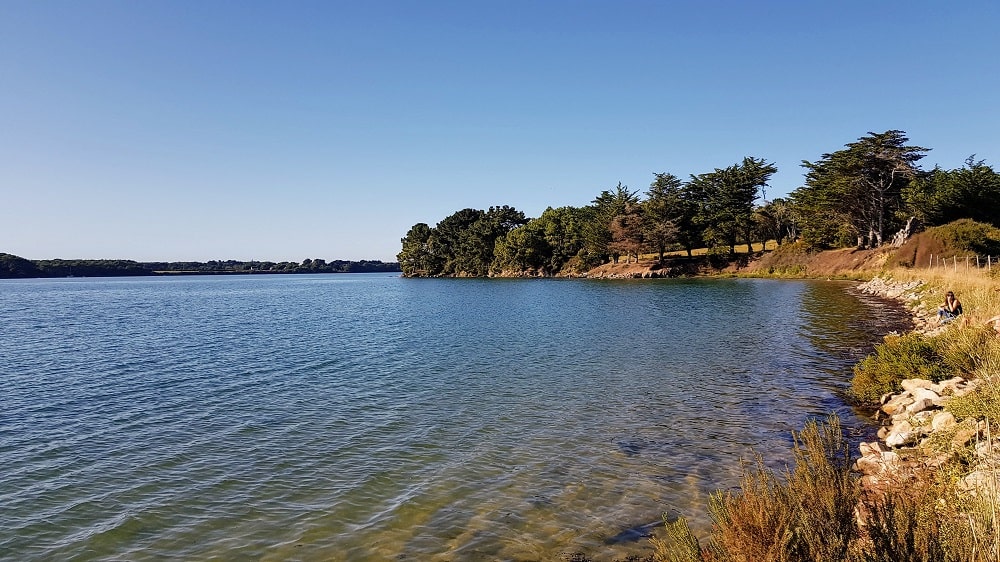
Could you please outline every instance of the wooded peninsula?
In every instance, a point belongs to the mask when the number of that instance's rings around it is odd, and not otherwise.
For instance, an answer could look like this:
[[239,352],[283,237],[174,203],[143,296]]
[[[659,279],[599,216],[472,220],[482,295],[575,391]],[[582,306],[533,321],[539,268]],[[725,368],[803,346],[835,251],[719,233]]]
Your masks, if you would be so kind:
[[[708,248],[700,262],[733,262],[738,246],[746,244],[749,254],[753,244],[794,242],[805,251],[850,247],[873,248],[900,242],[914,231],[963,219],[1000,227],[1000,175],[982,160],[970,156],[961,168],[922,170],[918,163],[930,149],[912,145],[903,130],[890,130],[866,135],[814,161],[803,161],[804,182],[786,198],[766,199],[765,187],[778,168],[764,159],[748,156],[738,163],[682,179],[669,172],[656,173],[644,197],[622,184],[600,192],[587,207],[548,207],[539,218],[529,218],[511,206],[459,210],[431,227],[425,223],[415,224],[404,236],[398,259],[404,277],[566,276],[583,275],[604,263],[637,260],[644,254],[654,254],[662,268],[668,253],[674,252],[691,258],[694,248]],[[974,252],[997,255],[1000,249],[993,237],[971,241]]]

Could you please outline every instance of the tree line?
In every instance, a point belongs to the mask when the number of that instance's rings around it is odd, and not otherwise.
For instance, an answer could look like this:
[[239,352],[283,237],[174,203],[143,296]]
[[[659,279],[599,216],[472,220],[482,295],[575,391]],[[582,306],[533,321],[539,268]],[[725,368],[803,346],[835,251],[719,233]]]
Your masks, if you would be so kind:
[[139,276],[179,274],[242,274],[269,273],[273,274],[399,272],[399,265],[394,262],[370,261],[366,260],[354,261],[335,260],[328,262],[323,259],[306,259],[301,262],[289,262],[218,260],[203,262],[140,262],[129,260],[31,260],[0,252],[0,278],[100,277]]
[[666,252],[683,251],[690,257],[694,248],[708,247],[713,254],[733,256],[738,246],[767,241],[799,241],[811,250],[844,247],[874,248],[890,242],[897,230],[939,225],[965,217],[1000,227],[1000,176],[992,167],[970,155],[961,168],[922,170],[919,163],[930,149],[912,145],[903,130],[890,130],[880,133],[870,132],[841,149],[801,163],[805,171],[803,183],[786,198],[764,199],[766,186],[778,168],[764,159],[749,156],[732,165],[682,179],[668,172],[656,173],[644,195],[621,184],[602,191],[584,207],[549,207],[538,218],[528,218],[520,211],[506,205],[483,210],[461,209],[432,226],[417,222],[405,235],[397,258],[404,276],[554,275],[563,272],[582,272],[610,261],[638,259],[641,254],[655,253],[663,264]]

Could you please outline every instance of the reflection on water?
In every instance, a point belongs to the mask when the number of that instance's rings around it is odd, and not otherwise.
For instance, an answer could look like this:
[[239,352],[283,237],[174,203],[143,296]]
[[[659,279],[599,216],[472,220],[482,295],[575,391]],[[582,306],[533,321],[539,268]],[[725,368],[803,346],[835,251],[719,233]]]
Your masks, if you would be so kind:
[[247,557],[271,560],[547,560],[578,552],[600,561],[650,552],[645,536],[665,513],[686,516],[704,527],[708,493],[737,484],[741,459],[758,449],[777,467],[788,460],[789,435],[810,417],[838,411],[849,428],[865,425],[842,401],[852,363],[869,350],[874,337],[905,318],[890,306],[852,293],[844,283],[749,280],[616,282],[537,280],[405,280],[378,274],[0,282],[0,324],[4,330],[4,390],[0,412],[0,504],[0,557],[24,560]]

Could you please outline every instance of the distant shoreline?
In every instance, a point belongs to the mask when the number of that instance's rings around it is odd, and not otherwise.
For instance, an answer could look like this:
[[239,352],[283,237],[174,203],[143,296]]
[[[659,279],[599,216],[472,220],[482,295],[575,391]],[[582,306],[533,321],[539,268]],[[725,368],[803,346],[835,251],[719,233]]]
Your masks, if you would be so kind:
[[217,260],[206,262],[189,261],[181,262],[139,262],[131,260],[30,260],[9,254],[0,253],[0,279],[37,278],[93,277],[151,276],[178,275],[231,275],[276,274],[345,273],[398,273],[402,270],[397,262],[383,262],[379,260],[365,260],[355,261],[339,260],[307,259],[300,263],[288,262]]

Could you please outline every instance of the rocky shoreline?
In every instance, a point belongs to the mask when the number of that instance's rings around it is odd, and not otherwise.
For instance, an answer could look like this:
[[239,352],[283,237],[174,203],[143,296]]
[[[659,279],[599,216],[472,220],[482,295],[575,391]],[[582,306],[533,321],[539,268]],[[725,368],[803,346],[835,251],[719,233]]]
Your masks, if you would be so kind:
[[[950,400],[972,393],[982,381],[954,377],[937,383],[923,379],[908,379],[901,382],[902,392],[883,395],[874,419],[881,424],[876,441],[860,443],[860,457],[853,467],[862,474],[861,482],[864,490],[876,492],[915,479],[922,473],[939,468],[975,443],[973,469],[959,483],[959,490],[977,491],[994,475],[995,448],[986,422],[973,419],[958,420],[944,408]],[[900,301],[912,312],[915,332],[931,336],[948,328],[935,323],[935,314],[919,302],[917,291],[924,283],[920,281],[900,282],[876,277],[858,287],[859,291]]]

